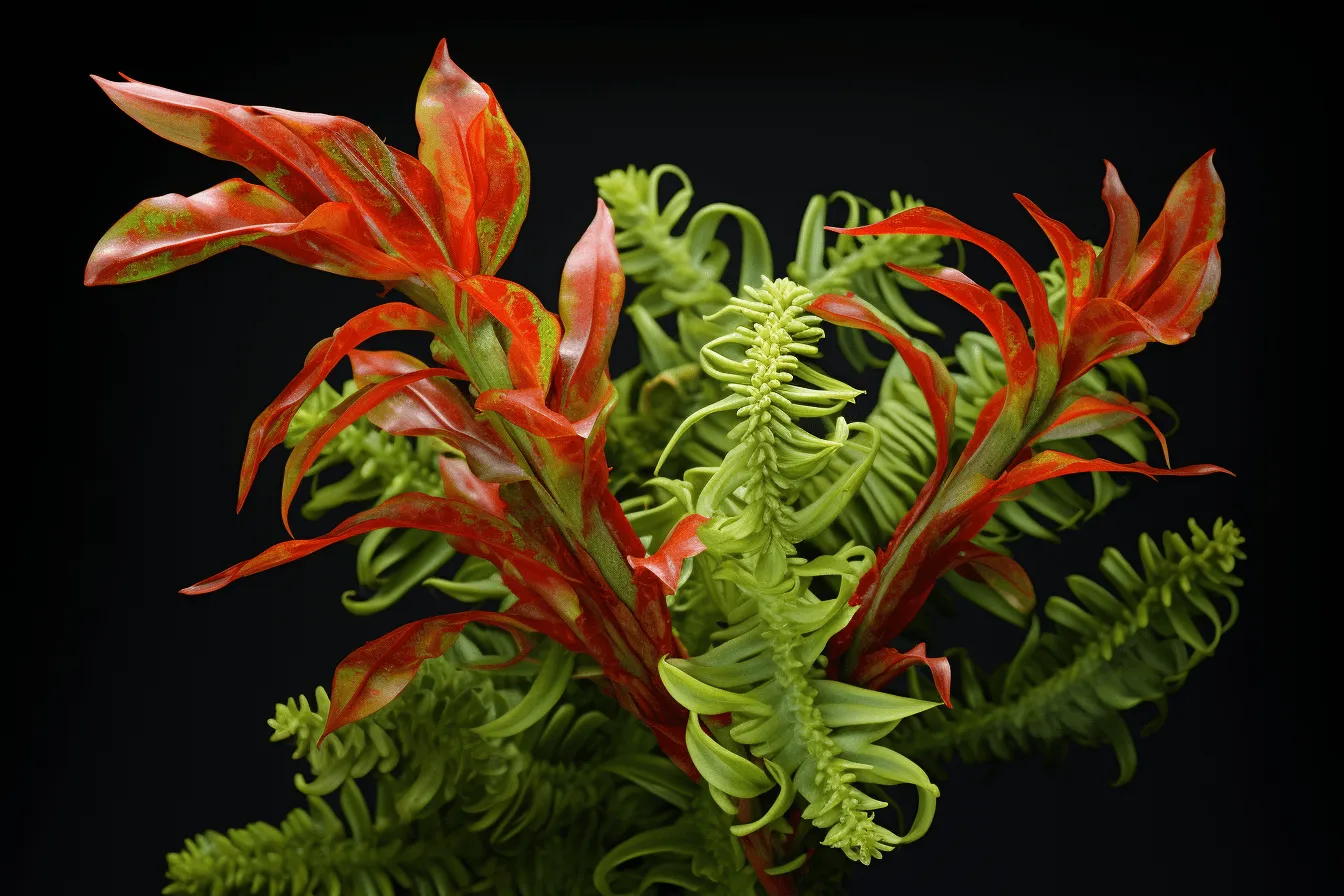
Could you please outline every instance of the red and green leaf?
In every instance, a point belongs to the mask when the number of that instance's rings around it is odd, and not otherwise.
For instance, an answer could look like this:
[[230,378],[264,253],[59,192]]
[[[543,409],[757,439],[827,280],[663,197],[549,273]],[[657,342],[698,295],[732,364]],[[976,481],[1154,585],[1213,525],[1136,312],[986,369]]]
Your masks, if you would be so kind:
[[586,418],[606,401],[608,377],[608,358],[619,320],[625,281],[615,244],[614,225],[605,204],[599,199],[594,219],[567,259],[561,279],[559,311],[564,333],[559,347],[557,375],[551,385],[550,405],[572,420]]
[[1099,293],[1105,296],[1113,296],[1133,256],[1139,240],[1140,219],[1137,207],[1124,188],[1117,171],[1110,161],[1106,159],[1102,191],[1103,201],[1107,208],[1110,224],[1109,234],[1101,257]]
[[440,185],[447,208],[448,227],[447,235],[454,267],[465,274],[494,274],[509,254],[526,213],[530,188],[530,168],[523,145],[509,124],[489,87],[473,80],[449,58],[445,41],[441,41],[421,86],[417,102],[416,121],[421,137],[418,156]]
[[856,235],[913,234],[938,235],[962,240],[987,250],[1005,270],[1018,294],[1023,300],[1036,344],[1038,365],[1053,367],[1058,341],[1058,328],[1050,311],[1046,292],[1034,268],[1005,242],[991,235],[973,228],[945,212],[935,208],[921,206],[906,210],[874,224],[853,228],[827,227],[835,232]]
[[381,251],[347,204],[323,203],[306,216],[280,196],[266,188],[234,178],[189,197],[172,194],[144,200],[111,227],[95,247],[86,267],[85,284],[91,286],[142,281],[173,272],[239,246],[250,245],[293,262],[345,276],[388,282],[403,280],[414,272],[404,262]]
[[[456,377],[460,374],[450,369],[438,377],[410,382],[367,412],[366,417],[377,427],[390,434],[410,436],[430,436],[442,439],[465,456],[475,476],[495,484],[520,481],[529,478],[495,431],[480,420],[460,390],[442,376]],[[351,350],[350,357],[356,383],[361,389],[381,379],[402,376],[413,371],[426,369],[426,365],[411,356],[395,351],[370,352]]]
[[1092,394],[1072,394],[1066,391],[1055,399],[1062,409],[1038,428],[1038,433],[1029,444],[1044,441],[1088,436],[1107,430],[1136,418],[1143,420],[1153,431],[1161,447],[1166,461],[1170,465],[1169,454],[1165,436],[1147,414],[1146,408],[1131,402],[1122,395],[1112,392]]
[[1064,268],[1066,291],[1066,305],[1064,321],[1064,342],[1067,343],[1073,321],[1082,308],[1096,296],[1097,292],[1095,251],[1087,243],[1077,237],[1067,226],[1048,216],[1028,198],[1020,194],[1013,194],[1047,235]]
[[522,654],[531,646],[522,636],[535,630],[510,614],[487,611],[465,611],[449,615],[428,618],[406,624],[352,652],[338,666],[334,673],[331,691],[331,705],[322,738],[345,726],[365,718],[392,702],[414,678],[420,666],[427,660],[441,656],[452,647],[463,628],[470,623],[491,625],[512,632]]
[[407,303],[395,302],[377,306],[360,313],[310,350],[303,368],[274,400],[256,418],[250,428],[240,477],[238,507],[242,507],[261,462],[269,451],[284,441],[290,423],[304,402],[335,367],[353,348],[371,337],[385,333],[406,330],[432,332],[445,325],[428,312]]
[[483,310],[503,324],[507,335],[507,360],[510,379],[515,389],[540,388],[543,392],[549,387],[556,356],[560,343],[560,324],[555,315],[546,310],[534,294],[518,284],[498,278],[482,275],[461,280],[457,285],[469,298],[473,305],[470,316],[475,321]]
[[940,697],[946,706],[952,707],[951,690],[952,673],[949,660],[945,657],[928,657],[925,643],[921,642],[910,650],[903,652],[894,648],[884,647],[866,654],[860,661],[851,680],[855,684],[874,690],[880,690],[911,666],[922,664],[928,668]]
[[932,500],[941,483],[948,461],[957,388],[954,380],[939,356],[922,343],[916,343],[901,333],[896,326],[871,306],[851,293],[842,296],[830,294],[816,298],[809,308],[810,312],[834,324],[859,328],[880,336],[892,345],[910,370],[927,403],[936,439],[937,455],[935,467],[892,539],[894,544]]

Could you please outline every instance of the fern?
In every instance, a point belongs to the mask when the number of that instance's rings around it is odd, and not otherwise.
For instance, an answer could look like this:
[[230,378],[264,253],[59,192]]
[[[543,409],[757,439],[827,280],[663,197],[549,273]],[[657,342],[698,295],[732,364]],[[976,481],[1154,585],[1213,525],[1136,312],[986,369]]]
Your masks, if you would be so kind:
[[[1042,635],[1036,618],[1017,656],[985,681],[966,660],[958,677],[963,692],[957,708],[926,714],[905,725],[889,740],[891,746],[927,762],[957,756],[968,762],[1011,757],[1014,753],[1067,740],[1089,745],[1108,743],[1114,749],[1120,768],[1117,785],[1133,776],[1137,758],[1133,739],[1121,713],[1147,701],[1159,707],[1158,721],[1165,717],[1167,695],[1180,687],[1192,668],[1214,652],[1223,633],[1237,620],[1238,604],[1234,589],[1243,583],[1232,573],[1244,540],[1235,526],[1220,519],[1207,534],[1191,520],[1189,541],[1172,531],[1164,534],[1161,547],[1146,534],[1139,541],[1140,573],[1115,548],[1106,549],[1099,566],[1110,588],[1082,576],[1070,576],[1066,581],[1075,600],[1052,596],[1043,609],[1056,630]],[[912,694],[921,694],[921,683],[911,676]],[[1203,633],[1196,619],[1203,619],[1210,634]]]

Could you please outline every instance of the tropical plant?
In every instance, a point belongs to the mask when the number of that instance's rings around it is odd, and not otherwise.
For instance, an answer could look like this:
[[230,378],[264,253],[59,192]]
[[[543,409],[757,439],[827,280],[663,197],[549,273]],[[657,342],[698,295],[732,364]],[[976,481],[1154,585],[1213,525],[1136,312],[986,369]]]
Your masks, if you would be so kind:
[[[404,625],[348,654],[326,690],[278,704],[270,726],[310,768],[294,782],[309,802],[281,823],[199,835],[169,859],[167,893],[644,893],[662,889],[722,894],[842,892],[847,869],[919,839],[932,825],[939,787],[919,763],[988,759],[1065,741],[1112,745],[1126,781],[1134,772],[1134,746],[1122,713],[1145,700],[1161,706],[1235,621],[1241,536],[1231,523],[1140,541],[1141,573],[1113,549],[1101,561],[1109,587],[1078,576],[1043,608],[1055,631],[1041,635],[1035,588],[1008,548],[1022,534],[1056,541],[1125,493],[1113,474],[1200,476],[1220,467],[1148,465],[1149,445],[1168,450],[1144,376],[1129,356],[1148,345],[1188,340],[1217,294],[1225,198],[1209,152],[1183,174],[1148,232],[1108,162],[1102,191],[1112,225],[1101,252],[1019,196],[1059,256],[1040,273],[1003,241],[894,191],[887,211],[847,192],[813,197],[805,209],[794,259],[777,278],[766,232],[747,209],[714,203],[691,214],[691,179],[672,165],[599,176],[597,213],[564,264],[554,313],[529,289],[498,276],[528,210],[529,159],[491,91],[459,70],[440,43],[417,97],[418,154],[403,154],[351,119],[218,102],[134,81],[96,81],[119,107],[159,136],[252,172],[193,195],[141,201],[97,243],[85,273],[89,286],[145,281],[244,244],[318,270],[373,281],[410,299],[374,305],[319,342],[248,433],[238,505],[270,450],[289,446],[280,505],[284,519],[307,479],[306,518],[349,504],[360,508],[320,538],[286,540],[183,591],[200,595],[343,541],[359,539],[348,611],[375,614],[422,585],[469,607]],[[953,649],[924,605],[937,583],[1028,633],[1014,660],[987,674]],[[962,334],[947,359],[911,334],[943,335],[907,298],[937,292],[974,313],[988,332]],[[833,333],[851,366],[885,368],[877,403],[861,420],[843,417],[860,393],[841,371],[822,369],[820,342]],[[641,362],[613,379],[607,365],[629,278],[641,288],[626,306]],[[985,249],[1009,281],[986,290],[961,272],[966,246]],[[393,330],[424,333],[431,360],[359,346]],[[742,232],[738,280],[723,282],[732,252],[717,231],[731,217]],[[886,807],[905,791],[915,802],[908,824]],[[338,389],[325,380],[348,358],[353,376]],[[1080,492],[1056,479],[1090,472],[1091,488]],[[662,204],[658,186],[669,175],[681,186]],[[844,226],[825,225],[838,202]]]

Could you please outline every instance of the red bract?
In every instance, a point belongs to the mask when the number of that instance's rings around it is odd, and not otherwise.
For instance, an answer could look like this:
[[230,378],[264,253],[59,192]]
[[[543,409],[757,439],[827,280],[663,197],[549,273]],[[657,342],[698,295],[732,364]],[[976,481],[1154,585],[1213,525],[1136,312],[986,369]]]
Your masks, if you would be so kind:
[[[898,270],[974,312],[993,336],[1006,362],[1008,385],[987,402],[957,463],[947,471],[956,386],[935,351],[906,337],[897,326],[853,295],[818,297],[809,310],[832,323],[866,329],[892,344],[910,369],[929,406],[937,441],[936,469],[852,599],[861,609],[830,645],[833,656],[846,652],[843,675],[871,687],[880,687],[911,662],[928,661],[922,651],[903,654],[886,646],[915,616],[938,578],[952,569],[987,583],[1014,606],[1029,606],[1035,597],[1029,580],[1018,563],[971,543],[1001,502],[1014,500],[1036,483],[1068,473],[1102,471],[1184,476],[1226,471],[1209,464],[1173,469],[1086,459],[1051,450],[1032,453],[1035,442],[1091,434],[1137,416],[1154,428],[1166,456],[1166,441],[1142,409],[1117,394],[1088,395],[1069,385],[1099,362],[1139,350],[1152,340],[1175,344],[1190,337],[1215,296],[1220,270],[1216,245],[1224,227],[1224,193],[1208,152],[1179,179],[1155,225],[1139,241],[1137,213],[1108,162],[1103,194],[1112,219],[1111,235],[1099,262],[1092,248],[1022,197],[1018,197],[1046,233],[1064,264],[1068,300],[1060,323],[1050,315],[1043,286],[1031,266],[1006,244],[934,208],[913,208],[875,224],[838,231],[853,235],[930,234],[957,238],[986,249],[1004,267],[1027,310],[1034,345],[1029,345],[1026,330],[1008,305],[952,268]],[[945,700],[945,666],[934,670]]]
[[[491,92],[454,66],[441,42],[420,91],[415,117],[421,137],[418,159],[387,146],[368,127],[345,118],[223,103],[136,82],[99,84],[119,106],[155,133],[207,155],[240,163],[266,186],[232,180],[192,197],[168,196],[142,202],[97,244],[85,275],[89,285],[128,282],[168,273],[238,245],[252,245],[300,264],[392,285],[417,303],[385,303],[358,315],[312,349],[300,372],[251,426],[240,482],[240,506],[265,455],[282,442],[298,408],[340,361],[350,356],[359,388],[314,425],[289,455],[281,503],[285,515],[302,478],[329,440],[362,416],[389,433],[437,437],[457,456],[443,456],[444,498],[405,493],[351,517],[320,538],[284,542],[185,591],[199,594],[378,528],[412,528],[439,533],[459,551],[489,559],[518,600],[505,611],[452,614],[406,625],[352,653],[335,672],[328,732],[366,716],[395,698],[425,659],[443,654],[469,622],[499,625],[513,632],[524,655],[535,632],[596,660],[614,697],[653,729],[666,753],[694,775],[684,744],[686,713],[666,692],[656,671],[661,656],[685,654],[673,634],[665,600],[685,558],[703,549],[693,533],[701,518],[688,518],[650,558],[606,485],[605,424],[616,398],[606,365],[625,290],[611,220],[604,204],[568,259],[561,282],[558,319],[526,288],[493,275],[511,250],[527,207],[530,174],[526,154]],[[396,330],[433,333],[436,368],[398,352],[364,352],[356,348],[369,337]],[[453,382],[467,379],[474,402]]]

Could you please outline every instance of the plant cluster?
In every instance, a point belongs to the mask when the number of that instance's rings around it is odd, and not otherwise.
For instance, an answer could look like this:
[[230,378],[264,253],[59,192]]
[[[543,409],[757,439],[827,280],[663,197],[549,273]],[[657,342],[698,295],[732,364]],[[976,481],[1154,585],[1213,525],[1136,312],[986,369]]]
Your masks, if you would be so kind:
[[[417,96],[418,154],[399,152],[352,119],[220,102],[134,81],[96,81],[119,107],[157,135],[251,172],[196,194],[145,199],[96,245],[85,274],[90,286],[145,281],[242,245],[404,295],[368,308],[314,346],[291,381],[250,427],[240,483],[240,508],[267,453],[288,446],[280,509],[313,518],[349,504],[356,511],[319,538],[287,540],[184,590],[199,595],[345,540],[358,540],[348,611],[375,614],[422,585],[457,605],[358,647],[337,667],[329,690],[277,704],[271,728],[309,768],[294,781],[308,802],[282,822],[201,834],[169,858],[167,894],[445,894],[840,893],[852,862],[870,863],[929,830],[940,790],[928,772],[954,756],[971,762],[1072,743],[1110,745],[1127,781],[1136,755],[1125,712],[1146,701],[1161,707],[1236,619],[1241,536],[1231,522],[1139,540],[1136,565],[1112,548],[1101,559],[1103,583],[1077,575],[1043,605],[1010,547],[1020,537],[1055,540],[1126,495],[1119,473],[1182,477],[1223,471],[1211,465],[1170,468],[1156,400],[1131,356],[1153,341],[1173,345],[1190,338],[1217,293],[1225,200],[1210,152],[1183,173],[1148,230],[1108,162],[1102,194],[1112,225],[1100,251],[1019,195],[1059,257],[1040,272],[1003,241],[896,191],[883,207],[842,191],[807,203],[793,261],[777,272],[767,234],[748,210],[716,202],[693,211],[690,178],[671,165],[601,175],[595,216],[566,261],[552,310],[528,288],[498,276],[528,210],[529,158],[492,92],[457,68],[441,43]],[[987,673],[950,647],[926,603],[936,587],[1026,634],[1013,660]],[[930,290],[973,312],[987,332],[962,334],[945,358],[922,340],[943,334],[916,311]],[[873,409],[856,415],[857,390],[820,356],[829,335],[851,367],[885,369]],[[967,246],[988,252],[1009,279],[986,289],[961,272]],[[360,346],[392,330],[424,333],[427,359]],[[613,378],[607,360],[624,312],[641,361]],[[741,233],[737,283],[724,282],[732,252],[718,230],[730,218]],[[325,381],[347,359],[353,376],[338,389]]]

